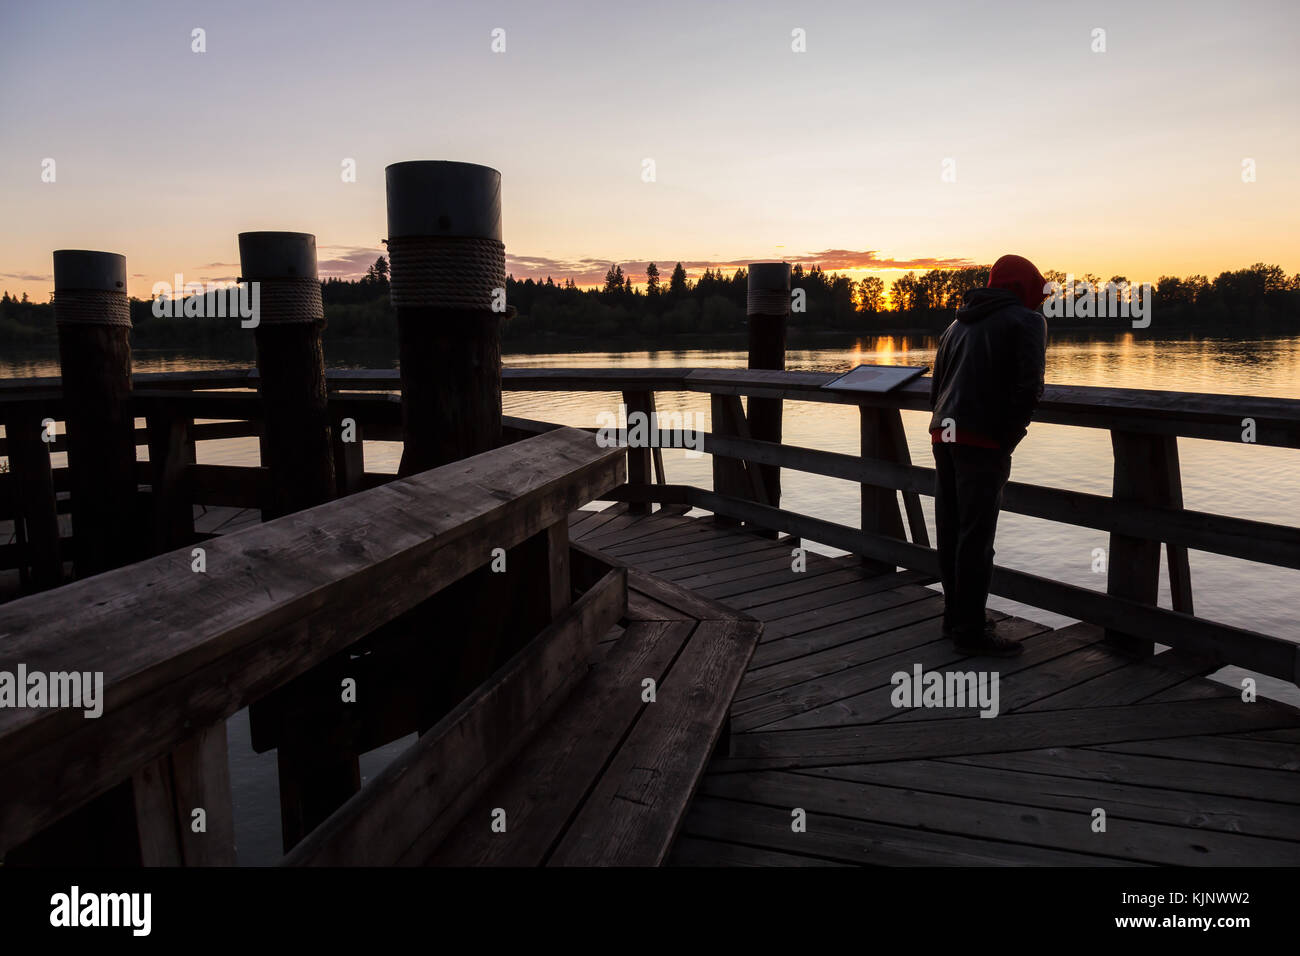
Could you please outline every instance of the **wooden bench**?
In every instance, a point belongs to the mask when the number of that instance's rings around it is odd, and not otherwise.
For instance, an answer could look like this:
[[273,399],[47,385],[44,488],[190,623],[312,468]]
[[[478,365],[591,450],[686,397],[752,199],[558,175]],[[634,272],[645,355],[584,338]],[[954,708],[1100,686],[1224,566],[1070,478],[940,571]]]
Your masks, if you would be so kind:
[[[759,638],[761,623],[580,546],[573,546],[571,556],[574,587],[589,586],[567,617],[541,635],[290,853],[286,864],[325,865],[345,863],[464,866],[495,865],[659,865],[666,858],[697,785],[715,749],[727,744],[730,703]],[[592,624],[614,623],[609,608],[618,608],[619,625],[594,634]],[[581,661],[579,680],[571,680],[574,661]],[[421,814],[402,813],[404,807],[419,805]]]

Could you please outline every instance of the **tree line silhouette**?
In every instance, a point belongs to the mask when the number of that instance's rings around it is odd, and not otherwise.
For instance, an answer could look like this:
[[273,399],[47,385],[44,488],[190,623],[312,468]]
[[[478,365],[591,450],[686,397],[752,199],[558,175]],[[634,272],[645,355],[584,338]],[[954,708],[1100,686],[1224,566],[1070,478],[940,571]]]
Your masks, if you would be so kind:
[[[724,335],[745,329],[747,271],[708,268],[693,281],[678,262],[665,282],[656,263],[650,263],[640,284],[617,264],[611,264],[601,288],[581,288],[571,278],[563,281],[507,278],[506,299],[518,312],[503,328],[506,341],[570,338],[594,345],[628,339],[655,340],[670,335]],[[889,285],[874,275],[856,281],[845,275],[797,264],[792,267],[792,288],[803,290],[804,310],[790,315],[790,328],[854,333],[942,331],[966,291],[987,284],[989,265],[905,273]],[[1154,285],[1153,332],[1191,330],[1239,336],[1274,330],[1300,331],[1300,273],[1289,277],[1280,266],[1258,263],[1244,269],[1222,272],[1212,280],[1204,275],[1160,277]],[[396,320],[388,301],[388,262],[381,256],[360,280],[326,279],[321,285],[327,316],[326,339],[369,339],[397,341]],[[134,341],[145,346],[233,347],[240,351],[251,350],[251,341],[234,319],[160,318],[153,315],[151,300],[131,299]],[[4,293],[0,298],[0,343],[50,345],[56,341],[51,305]],[[1057,327],[1127,330],[1129,325],[1110,316],[1051,321]],[[1074,279],[1098,287],[1106,281],[1127,282],[1122,275],[1105,280],[1085,272]],[[1047,279],[1065,282],[1065,272],[1046,272]]]

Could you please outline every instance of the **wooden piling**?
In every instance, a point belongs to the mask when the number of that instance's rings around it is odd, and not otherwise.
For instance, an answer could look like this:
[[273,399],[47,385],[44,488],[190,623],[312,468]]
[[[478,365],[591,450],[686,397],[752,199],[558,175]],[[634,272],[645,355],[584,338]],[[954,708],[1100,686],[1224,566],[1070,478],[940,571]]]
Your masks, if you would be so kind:
[[499,171],[474,164],[434,161],[393,163],[386,170],[391,291],[398,322],[404,448],[398,474],[409,475],[497,447],[501,440],[501,369],[500,326],[505,310],[504,246],[501,240],[501,184]]
[[290,232],[249,232],[239,234],[242,280],[257,284],[254,334],[256,342],[259,389],[264,408],[264,445],[272,495],[262,511],[266,520],[332,500],[336,490],[322,340],[324,320],[317,269],[315,235]]
[[[391,292],[399,327],[403,452],[398,474],[410,475],[487,451],[502,444],[500,327],[506,314],[504,250],[501,227],[501,176],[497,170],[473,164],[437,161],[417,161],[391,164],[386,171]],[[481,567],[409,615],[394,628],[439,634],[439,643],[431,659],[434,706],[425,713],[424,727],[445,712],[549,622],[570,593],[566,529],[544,532],[504,553],[504,572]]]
[[96,251],[62,250],[54,251],[55,307],[66,421],[75,573],[83,578],[142,558],[144,542],[137,516],[136,446],[130,404],[131,377],[130,322],[124,255]]
[[[264,410],[261,444],[264,464],[270,473],[269,498],[263,505],[263,518],[269,520],[329,501],[336,495],[335,465],[322,339],[325,319],[321,300],[314,235],[294,232],[246,232],[239,235],[242,280],[253,300],[260,395]],[[288,850],[360,788],[359,754],[346,741],[344,702],[328,671],[308,674],[250,707],[250,721],[256,734],[267,723],[284,729],[277,740],[283,846]],[[300,718],[288,723],[280,718],[285,711]]]

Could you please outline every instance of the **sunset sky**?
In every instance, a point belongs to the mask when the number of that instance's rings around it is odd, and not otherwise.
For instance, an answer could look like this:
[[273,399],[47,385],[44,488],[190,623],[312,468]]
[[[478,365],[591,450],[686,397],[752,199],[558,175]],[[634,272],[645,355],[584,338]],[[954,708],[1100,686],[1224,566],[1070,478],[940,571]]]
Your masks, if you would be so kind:
[[[408,159],[454,159],[491,165],[503,173],[505,241],[513,275],[596,282],[614,261],[643,282],[644,262],[655,259],[665,275],[679,259],[696,275],[708,264],[783,258],[892,279],[903,269],[985,262],[1014,251],[1047,268],[1153,280],[1161,274],[1215,273],[1263,260],[1300,272],[1299,6],[1294,2],[908,3],[816,2],[652,3],[358,2],[2,2],[0,15],[0,288],[45,300],[52,288],[52,249],[97,248],[126,254],[133,296],[180,271],[190,281],[228,281],[238,274],[237,233],[279,228],[316,233],[323,275],[357,276],[383,250],[385,164]],[[491,52],[493,28],[505,29],[506,52]],[[193,29],[206,31],[206,53],[191,51]],[[346,158],[356,159],[357,182],[341,181]],[[1105,29],[1106,53],[1092,52],[1094,28]],[[55,160],[55,183],[41,181],[44,160]],[[794,30],[804,31],[807,52],[792,51]],[[1255,163],[1256,182],[1242,182],[1246,159]],[[655,182],[642,181],[645,159],[654,160]],[[956,182],[940,175],[951,158]]]

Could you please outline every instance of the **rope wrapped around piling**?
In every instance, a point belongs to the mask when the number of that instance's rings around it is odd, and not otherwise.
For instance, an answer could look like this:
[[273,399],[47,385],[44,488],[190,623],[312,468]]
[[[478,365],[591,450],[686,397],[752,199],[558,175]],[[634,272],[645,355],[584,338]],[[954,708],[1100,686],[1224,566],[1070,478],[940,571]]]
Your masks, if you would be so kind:
[[752,290],[747,292],[747,315],[771,315],[776,316],[789,314],[791,307],[791,294],[789,290]]
[[391,299],[394,308],[419,307],[493,312],[494,303],[503,303],[506,276],[504,244],[498,240],[466,237],[403,237],[386,240],[389,254]]
[[73,324],[132,327],[128,298],[125,291],[90,290],[56,290],[54,298],[55,323],[62,325]]
[[[256,316],[260,325],[275,325],[324,322],[324,315],[320,281],[315,277],[279,277],[278,278],[251,280],[240,278],[241,285],[255,281],[258,287]],[[244,303],[252,302],[251,287],[244,294]]]

